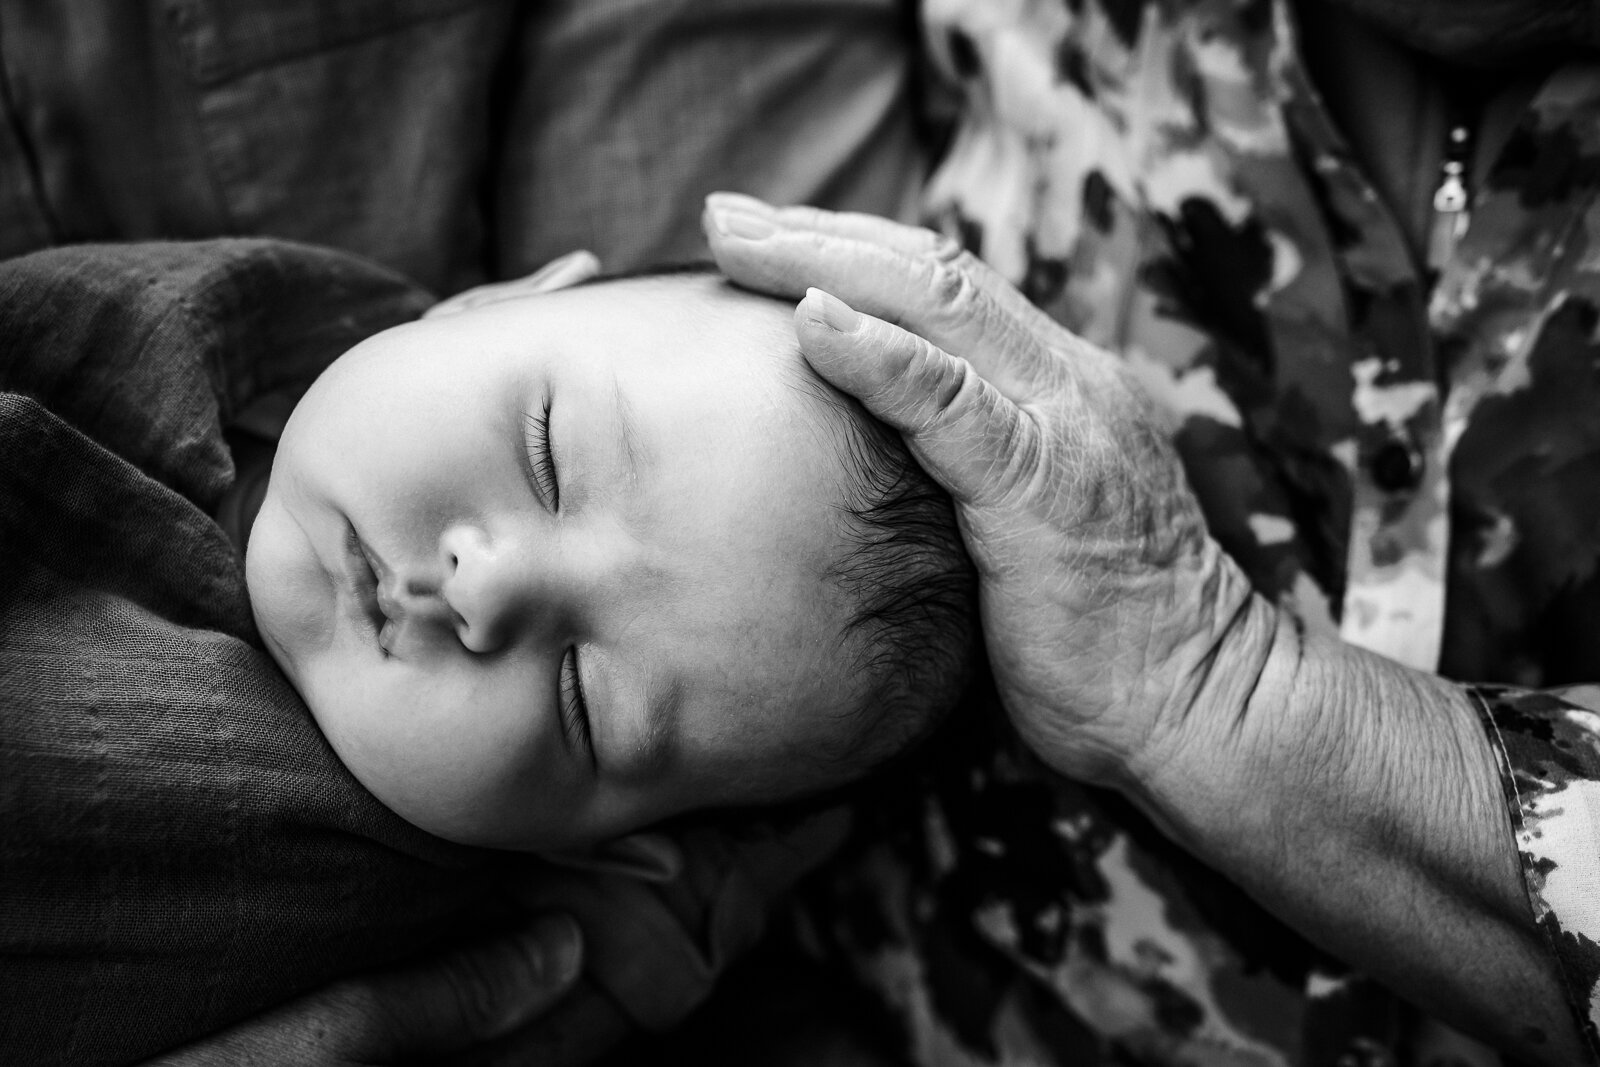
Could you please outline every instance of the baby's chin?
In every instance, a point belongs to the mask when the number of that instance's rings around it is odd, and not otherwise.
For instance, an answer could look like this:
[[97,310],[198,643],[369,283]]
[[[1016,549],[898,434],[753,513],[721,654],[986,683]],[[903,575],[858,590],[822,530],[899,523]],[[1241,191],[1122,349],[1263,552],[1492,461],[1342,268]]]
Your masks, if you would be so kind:
[[294,663],[283,642],[283,637],[275,616],[266,606],[270,603],[273,588],[272,569],[264,553],[253,551],[251,546],[247,546],[245,556],[246,591],[253,621],[262,646],[272,660],[305,700],[296,681]]

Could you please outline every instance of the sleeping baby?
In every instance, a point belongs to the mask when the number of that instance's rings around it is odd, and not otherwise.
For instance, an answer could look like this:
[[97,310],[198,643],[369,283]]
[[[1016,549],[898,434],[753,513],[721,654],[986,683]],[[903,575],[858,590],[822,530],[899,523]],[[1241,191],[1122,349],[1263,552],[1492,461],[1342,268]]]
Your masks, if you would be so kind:
[[[375,971],[492,923],[516,894],[590,894],[609,928],[592,937],[586,972],[633,1019],[655,1028],[682,1016],[714,969],[759,929],[760,891],[716,848],[689,852],[692,876],[663,883],[555,874],[546,864],[468,847],[501,845],[564,861],[670,876],[670,849],[644,856],[632,831],[690,811],[756,805],[826,791],[910,746],[953,703],[974,644],[973,582],[947,502],[890,436],[813,378],[798,356],[788,309],[701,274],[618,280],[528,296],[557,274],[434,303],[405,279],[349,254],[269,239],[65,247],[0,263],[0,990],[0,1042],[6,1062],[136,1063],[348,975]],[[654,990],[650,957],[701,962],[671,990]]]
[[289,415],[248,542],[245,574],[260,635],[346,766],[379,800],[416,826],[459,843],[548,852],[580,849],[689,811],[798,799],[856,779],[927,732],[957,699],[975,647],[975,582],[948,502],[895,438],[811,374],[798,353],[787,305],[736,290],[712,273],[672,273],[606,280],[531,296],[513,289],[375,335],[332,363]]

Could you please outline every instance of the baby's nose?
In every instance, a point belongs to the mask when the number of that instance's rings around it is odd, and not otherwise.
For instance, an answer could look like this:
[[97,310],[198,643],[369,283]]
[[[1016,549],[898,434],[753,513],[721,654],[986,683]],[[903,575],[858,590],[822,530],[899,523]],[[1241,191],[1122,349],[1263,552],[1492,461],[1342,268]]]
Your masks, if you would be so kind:
[[484,530],[462,524],[448,529],[441,539],[440,549],[444,578],[440,593],[454,615],[457,637],[468,650],[479,653],[495,652],[513,638],[519,620],[528,612],[534,600],[527,569],[514,543],[493,540]]

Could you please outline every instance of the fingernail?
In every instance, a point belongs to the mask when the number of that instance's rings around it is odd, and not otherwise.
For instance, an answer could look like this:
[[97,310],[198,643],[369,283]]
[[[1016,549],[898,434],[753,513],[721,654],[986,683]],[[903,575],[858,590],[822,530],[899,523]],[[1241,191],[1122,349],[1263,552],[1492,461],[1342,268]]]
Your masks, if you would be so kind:
[[714,227],[723,235],[749,240],[760,240],[768,237],[776,232],[776,226],[772,221],[757,214],[735,209],[713,208],[711,212]]
[[858,328],[860,321],[860,314],[836,297],[820,289],[812,287],[807,290],[807,300],[811,306],[810,312],[813,318],[834,331],[842,334],[854,332]]
[[776,210],[772,205],[753,196],[734,192],[719,191],[707,194],[706,205],[713,210],[729,209],[759,215],[770,215]]
[[547,977],[557,984],[565,985],[575,977],[581,965],[582,953],[581,933],[577,925],[570,917],[563,915],[544,916],[535,922],[530,936],[537,946],[545,965]]

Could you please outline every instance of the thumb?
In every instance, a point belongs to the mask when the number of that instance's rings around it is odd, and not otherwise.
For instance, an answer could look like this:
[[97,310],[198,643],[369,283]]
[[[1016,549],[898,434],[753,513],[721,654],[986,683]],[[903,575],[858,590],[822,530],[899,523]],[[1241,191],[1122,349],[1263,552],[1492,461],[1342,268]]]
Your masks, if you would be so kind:
[[971,507],[990,507],[1003,499],[1037,462],[1038,433],[1031,419],[964,360],[887,321],[857,312],[833,295],[812,287],[796,310],[795,321],[802,354],[813,369],[832,385],[855,398],[874,416],[899,431],[916,459],[958,503]]
[[572,918],[551,914],[535,920],[528,928],[414,966],[372,977],[369,990],[358,992],[355,1001],[382,1004],[389,1029],[389,1044],[396,1053],[411,1056],[437,1055],[465,1048],[514,1031],[545,1012],[568,991],[578,976],[582,954],[581,933]]

